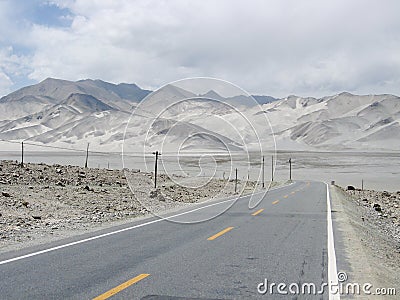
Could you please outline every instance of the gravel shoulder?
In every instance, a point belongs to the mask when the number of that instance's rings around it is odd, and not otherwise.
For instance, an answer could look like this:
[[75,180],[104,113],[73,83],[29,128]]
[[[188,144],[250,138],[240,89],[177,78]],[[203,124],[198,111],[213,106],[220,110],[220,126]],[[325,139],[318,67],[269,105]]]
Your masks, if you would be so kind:
[[[21,167],[16,161],[0,161],[0,253],[37,245],[130,222],[139,218],[144,218],[170,211],[175,211],[211,199],[222,199],[235,195],[235,183],[231,180],[175,177],[170,177],[163,175],[158,175],[158,190],[153,189],[154,179],[153,174],[126,170],[114,170],[90,168],[83,168],[75,166],[52,165],[28,163]],[[255,182],[249,182],[238,181],[236,195],[251,193],[262,188]],[[274,181],[273,186],[280,185]]]
[[[364,284],[369,283],[373,285],[371,291],[377,288],[395,288],[397,293],[400,293],[400,274],[399,270],[400,262],[400,233],[398,204],[400,200],[398,193],[393,193],[373,191],[347,191],[337,186],[330,186],[332,205],[332,213],[335,229],[335,240],[337,254],[338,272],[343,271],[349,276],[347,282]],[[388,298],[398,299],[398,295],[394,296],[363,295],[353,296],[358,299],[377,299]],[[337,249],[344,250],[343,254]]]

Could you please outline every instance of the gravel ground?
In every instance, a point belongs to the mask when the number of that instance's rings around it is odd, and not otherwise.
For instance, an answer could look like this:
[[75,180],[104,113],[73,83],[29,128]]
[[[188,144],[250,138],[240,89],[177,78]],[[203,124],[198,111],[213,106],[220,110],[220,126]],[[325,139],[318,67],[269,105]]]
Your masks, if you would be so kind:
[[395,192],[364,190],[365,191],[357,190],[351,190],[353,191],[346,190],[348,195],[355,203],[359,208],[361,215],[361,220],[369,224],[373,228],[377,229],[384,236],[388,237],[395,247],[400,251],[400,191]]
[[[400,263],[400,234],[399,211],[400,193],[392,192],[349,190],[336,186],[331,186],[332,212],[336,221],[337,229],[335,240],[338,244],[340,249],[344,248],[344,253],[339,253],[339,260],[338,271],[345,271],[349,277],[349,282],[370,283],[376,288],[395,288],[397,296],[359,295],[353,297],[359,299],[398,299],[400,277],[399,269]],[[348,264],[342,264],[344,259]]]
[[[176,177],[170,178],[165,175],[158,175],[158,190],[153,189],[153,174],[130,171],[84,168],[73,166],[52,165],[28,163],[22,167],[15,161],[0,161],[0,251],[3,252],[34,245],[126,222],[134,218],[175,209],[213,198],[223,198],[234,194],[234,181],[215,179],[202,182],[203,178],[188,178]],[[238,190],[247,193],[259,188],[255,182],[244,182],[238,181]]]

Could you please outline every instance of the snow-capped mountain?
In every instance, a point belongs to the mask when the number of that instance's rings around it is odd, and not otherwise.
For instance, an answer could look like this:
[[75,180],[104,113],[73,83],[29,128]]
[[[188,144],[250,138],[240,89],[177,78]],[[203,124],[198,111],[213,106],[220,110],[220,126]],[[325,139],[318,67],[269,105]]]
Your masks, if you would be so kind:
[[134,151],[157,149],[162,145],[165,150],[175,151],[179,150],[203,150],[214,151],[253,149],[262,144],[264,149],[273,149],[276,141],[277,149],[288,150],[350,150],[367,151],[400,149],[400,98],[393,95],[376,95],[360,96],[347,93],[321,98],[304,98],[293,96],[277,100],[268,96],[256,96],[255,100],[243,95],[224,98],[217,91],[211,90],[204,94],[197,94],[173,85],[168,85],[142,100],[152,92],[140,88],[133,84],[113,84],[98,80],[83,80],[74,82],[49,78],[38,84],[20,89],[0,99],[0,140],[27,141],[36,143],[70,148],[83,149],[88,141],[97,151],[119,151],[123,143],[130,146],[128,150]]

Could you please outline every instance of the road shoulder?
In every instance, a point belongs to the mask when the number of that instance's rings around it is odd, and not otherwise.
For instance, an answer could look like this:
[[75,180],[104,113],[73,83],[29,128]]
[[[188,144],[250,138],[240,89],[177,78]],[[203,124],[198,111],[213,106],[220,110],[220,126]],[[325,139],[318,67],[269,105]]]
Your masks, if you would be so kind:
[[[337,258],[338,272],[346,272],[348,279],[346,282],[357,283],[371,283],[374,287],[388,288],[394,286],[399,293],[399,284],[400,280],[398,267],[400,264],[400,255],[399,250],[390,238],[370,223],[368,219],[363,218],[364,215],[361,207],[358,206],[355,201],[340,188],[336,186],[330,186],[330,190],[332,206],[332,213],[334,224],[334,230]],[[357,296],[357,299],[382,299],[382,296],[364,295],[366,296]]]

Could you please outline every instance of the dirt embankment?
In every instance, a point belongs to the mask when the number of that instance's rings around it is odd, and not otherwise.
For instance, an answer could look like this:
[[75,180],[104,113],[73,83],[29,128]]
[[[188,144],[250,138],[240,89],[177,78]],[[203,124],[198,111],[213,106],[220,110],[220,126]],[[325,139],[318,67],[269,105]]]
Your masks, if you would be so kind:
[[[348,274],[350,282],[371,283],[374,287],[387,288],[395,288],[397,296],[386,297],[397,299],[400,289],[399,283],[400,279],[399,271],[400,261],[400,213],[399,209],[400,199],[400,192],[386,192],[353,190],[349,191],[336,186],[331,186],[332,209],[338,232],[335,238],[339,237],[338,243],[344,247],[346,253],[339,253],[339,260],[338,271],[344,271]],[[382,299],[382,296],[372,295],[365,296],[360,299]]]
[[390,238],[389,239],[400,252],[400,191],[394,192],[366,190],[347,190],[346,193],[352,199],[359,209],[361,216],[361,220],[367,224],[371,224],[371,227],[377,229],[383,235]]
[[[151,212],[157,213],[213,198],[223,198],[234,194],[234,182],[225,180],[214,179],[203,181],[195,178],[169,177],[165,175],[158,175],[158,191],[153,190],[153,174],[126,171],[88,168],[69,166],[38,164],[29,163],[21,167],[16,161],[0,161],[0,251],[5,251],[36,244],[77,234],[111,225],[118,221],[130,220],[134,217],[145,216]],[[251,192],[257,185],[253,182],[238,182],[238,191]]]

